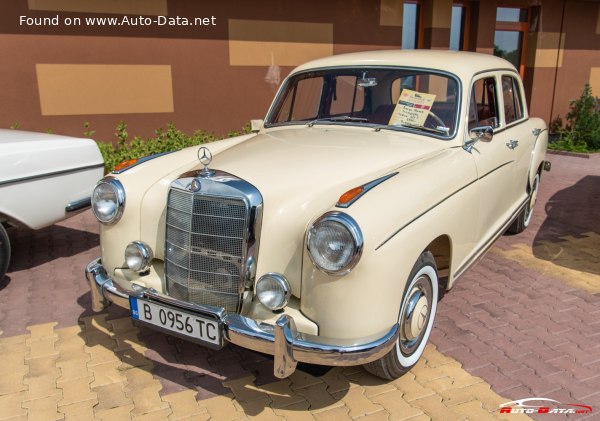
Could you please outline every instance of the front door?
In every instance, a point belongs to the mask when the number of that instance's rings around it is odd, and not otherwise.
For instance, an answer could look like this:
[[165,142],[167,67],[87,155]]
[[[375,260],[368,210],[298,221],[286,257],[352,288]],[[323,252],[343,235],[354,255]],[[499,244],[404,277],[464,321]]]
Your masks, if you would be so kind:
[[500,94],[499,81],[495,73],[481,75],[472,83],[469,108],[469,120],[468,125],[469,131],[475,127],[490,126],[495,130],[491,141],[480,141],[476,143],[471,151],[475,161],[478,173],[478,181],[480,196],[479,233],[478,238],[480,247],[496,233],[509,216],[514,201],[515,189],[514,183],[515,171],[515,151],[510,145],[509,133],[500,129],[501,117],[499,96]]

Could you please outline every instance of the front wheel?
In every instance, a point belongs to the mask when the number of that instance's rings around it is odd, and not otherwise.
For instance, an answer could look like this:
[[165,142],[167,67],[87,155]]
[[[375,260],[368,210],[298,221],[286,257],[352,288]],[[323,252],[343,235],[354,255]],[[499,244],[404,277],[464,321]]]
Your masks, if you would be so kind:
[[0,222],[0,282],[2,281],[7,270],[10,259],[10,244],[8,236],[5,229]]
[[526,205],[522,212],[518,216],[516,220],[510,226],[507,231],[511,234],[517,234],[523,232],[529,225],[531,221],[533,213],[533,209],[535,204],[537,200],[540,177],[538,172],[535,177],[531,186]]
[[383,357],[364,366],[367,371],[379,377],[390,380],[397,379],[408,371],[417,363],[423,352],[432,329],[436,311],[438,298],[438,279],[435,261],[432,254],[427,251],[422,253],[412,269],[402,300],[398,322],[399,326],[399,337],[395,347]]

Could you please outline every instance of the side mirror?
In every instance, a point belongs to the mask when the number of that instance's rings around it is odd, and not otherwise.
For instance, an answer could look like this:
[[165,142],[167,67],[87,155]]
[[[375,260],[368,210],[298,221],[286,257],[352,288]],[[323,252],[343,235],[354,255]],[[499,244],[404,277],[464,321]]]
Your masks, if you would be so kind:
[[253,119],[255,120],[250,120],[251,128],[251,132],[255,133],[258,132],[264,128],[264,121],[261,119]]
[[467,152],[471,152],[475,144],[479,141],[490,142],[493,137],[493,128],[490,126],[481,126],[470,129],[469,134],[469,139],[464,143],[463,147]]

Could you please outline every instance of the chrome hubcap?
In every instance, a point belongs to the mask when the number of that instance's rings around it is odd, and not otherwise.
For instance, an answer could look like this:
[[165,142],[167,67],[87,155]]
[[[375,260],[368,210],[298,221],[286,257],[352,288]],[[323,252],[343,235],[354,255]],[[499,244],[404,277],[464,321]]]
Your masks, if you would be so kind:
[[403,304],[402,313],[400,320],[400,337],[399,341],[401,350],[405,355],[410,355],[417,348],[420,343],[429,321],[430,315],[432,293],[431,282],[428,276],[422,275],[417,280],[405,299]]

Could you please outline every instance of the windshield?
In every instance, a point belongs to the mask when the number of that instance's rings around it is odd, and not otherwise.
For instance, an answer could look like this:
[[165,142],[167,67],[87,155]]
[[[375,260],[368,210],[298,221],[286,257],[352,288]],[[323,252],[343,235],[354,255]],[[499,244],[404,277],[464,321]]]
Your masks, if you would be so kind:
[[297,124],[343,124],[369,126],[379,129],[405,130],[421,132],[438,137],[447,138],[453,137],[456,129],[459,91],[457,79],[448,75],[420,69],[386,68],[361,68],[336,68],[305,72],[291,77],[278,97],[266,122],[267,126]]

